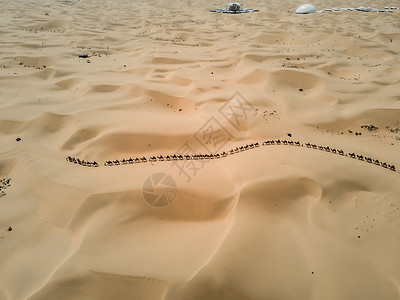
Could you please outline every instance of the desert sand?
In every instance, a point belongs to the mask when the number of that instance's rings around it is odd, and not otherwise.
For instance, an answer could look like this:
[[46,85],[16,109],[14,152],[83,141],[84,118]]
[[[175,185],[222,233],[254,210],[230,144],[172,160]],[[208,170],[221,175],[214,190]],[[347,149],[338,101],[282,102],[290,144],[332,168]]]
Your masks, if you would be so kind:
[[[224,8],[224,1],[147,1],[107,0],[19,1],[2,2],[0,29],[0,300],[41,299],[229,300],[236,299],[400,299],[400,9],[389,13],[337,12],[303,15],[292,14],[302,2],[249,0],[243,6],[261,10],[257,13],[233,15],[210,13],[209,9]],[[208,154],[227,152],[237,147],[256,143],[260,146],[216,159],[181,161],[148,161],[151,156]],[[317,9],[367,6],[378,8],[397,4],[383,1],[316,1]],[[67,156],[98,163],[99,167],[88,167],[66,161]],[[307,147],[306,143],[343,150],[344,155]],[[299,141],[302,146],[261,144],[273,140]],[[144,157],[148,162],[122,164],[122,159]],[[366,161],[365,157],[392,165],[396,171]],[[120,160],[120,165],[105,166],[104,162]],[[351,152],[364,158],[350,158]]]

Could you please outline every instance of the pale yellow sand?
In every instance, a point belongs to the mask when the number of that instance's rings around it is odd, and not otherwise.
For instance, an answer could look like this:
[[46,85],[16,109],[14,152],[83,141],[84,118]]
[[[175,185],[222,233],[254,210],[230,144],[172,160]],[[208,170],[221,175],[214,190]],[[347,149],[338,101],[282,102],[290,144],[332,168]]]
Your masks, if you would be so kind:
[[[2,4],[0,26],[0,178],[12,178],[0,201],[0,299],[183,299],[400,299],[400,174],[365,162],[304,147],[274,146],[262,147],[205,163],[195,174],[188,169],[188,177],[169,161],[136,165],[90,168],[69,163],[64,159],[67,155],[101,163],[107,160],[175,153],[186,143],[201,153],[207,153],[212,143],[201,145],[195,136],[204,142],[202,125],[217,121],[230,135],[221,151],[252,142],[274,139],[293,139],[342,149],[400,166],[400,11],[389,13],[341,12],[298,16],[290,13],[303,3],[294,1],[247,1],[244,6],[260,9],[259,13],[235,15],[209,14],[208,9],[224,7],[224,1],[10,1]],[[166,173],[176,182],[175,200],[167,208],[153,208],[142,199],[142,188],[146,179],[154,173]],[[226,109],[236,109],[230,100],[238,91],[254,109],[235,127],[220,113]],[[383,1],[316,1],[316,9],[367,6],[378,8],[397,4]],[[361,125],[375,125],[378,130],[368,131]]]

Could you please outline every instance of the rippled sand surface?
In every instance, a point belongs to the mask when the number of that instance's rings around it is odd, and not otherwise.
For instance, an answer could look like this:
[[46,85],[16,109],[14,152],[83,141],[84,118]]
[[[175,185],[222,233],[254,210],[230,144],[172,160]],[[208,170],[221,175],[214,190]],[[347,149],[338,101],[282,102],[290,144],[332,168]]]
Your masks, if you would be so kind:
[[[303,15],[292,14],[301,3],[293,1],[247,1],[243,6],[259,9],[259,13],[232,15],[210,13],[210,9],[225,7],[222,1],[21,1],[2,3],[0,26],[0,299],[130,299],[147,300],[226,299],[400,299],[400,17],[400,9],[389,13],[337,12]],[[123,159],[179,154],[185,155],[219,153],[257,142],[260,146],[218,159],[163,161],[150,161],[123,165]],[[324,1],[313,2],[317,9],[366,6],[378,8],[396,4],[378,0],[360,3]],[[80,166],[65,160],[69,157],[98,163],[99,167]],[[299,141],[302,146],[261,144],[273,140]],[[384,163],[398,168],[394,171],[380,165]],[[381,164],[368,163],[366,157]],[[345,154],[333,153],[332,148]]]

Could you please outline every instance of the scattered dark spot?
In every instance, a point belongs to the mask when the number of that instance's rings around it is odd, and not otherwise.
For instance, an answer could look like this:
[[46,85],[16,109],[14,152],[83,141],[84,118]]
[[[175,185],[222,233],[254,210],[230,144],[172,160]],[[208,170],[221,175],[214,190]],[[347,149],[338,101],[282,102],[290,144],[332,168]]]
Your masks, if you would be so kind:
[[292,134],[291,133],[287,133],[288,136],[291,137],[292,137]]
[[290,58],[286,57],[286,60],[290,60]]
[[303,91],[303,89],[301,88],[299,88],[299,91]]
[[16,140],[17,142],[21,141],[21,138],[17,137],[19,138],[16,138]]
[[45,16],[49,16],[49,14],[47,13],[45,13]]
[[126,67],[126,65],[123,66]]
[[88,58],[88,54],[81,54],[80,53],[79,58]]
[[364,128],[368,130],[369,131],[374,131],[378,130],[378,127],[377,127],[373,125],[362,125],[361,128]]
[[211,74],[214,74],[212,71]]
[[9,231],[12,231],[12,227],[10,225],[7,230],[7,231],[11,232]]
[[179,109],[179,111],[182,111],[182,109]]
[[314,274],[314,272],[310,272],[313,274]]
[[91,63],[91,62],[88,58],[87,63]]
[[360,238],[360,236],[357,237]]
[[389,39],[391,43],[392,41],[391,37],[390,39]]

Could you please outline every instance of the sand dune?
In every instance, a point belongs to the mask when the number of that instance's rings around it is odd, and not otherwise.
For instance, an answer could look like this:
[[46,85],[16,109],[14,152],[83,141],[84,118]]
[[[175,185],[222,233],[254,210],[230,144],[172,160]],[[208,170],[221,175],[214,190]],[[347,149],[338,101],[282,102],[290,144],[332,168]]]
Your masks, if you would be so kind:
[[[399,9],[389,13],[369,13],[346,11],[301,15],[292,14],[302,2],[248,1],[243,6],[259,9],[258,13],[232,15],[209,13],[210,9],[225,7],[225,3],[216,1],[88,1],[66,0],[33,2],[16,0],[3,3],[0,31],[0,282],[0,299],[133,299],[137,300],[224,299],[400,299],[400,293],[400,226],[400,156],[400,36]],[[378,1],[318,1],[313,3],[318,9],[362,6],[380,8],[397,4]],[[167,160],[163,156],[219,153],[255,142],[261,146],[213,159]],[[67,156],[98,163],[100,167],[89,167],[66,161]],[[262,145],[263,141],[278,140],[300,141],[302,145]],[[146,162],[122,164],[122,159],[144,158]],[[328,146],[330,150],[308,147],[305,143]],[[333,152],[332,148],[344,150],[343,156]],[[363,158],[350,158],[353,152]]]

